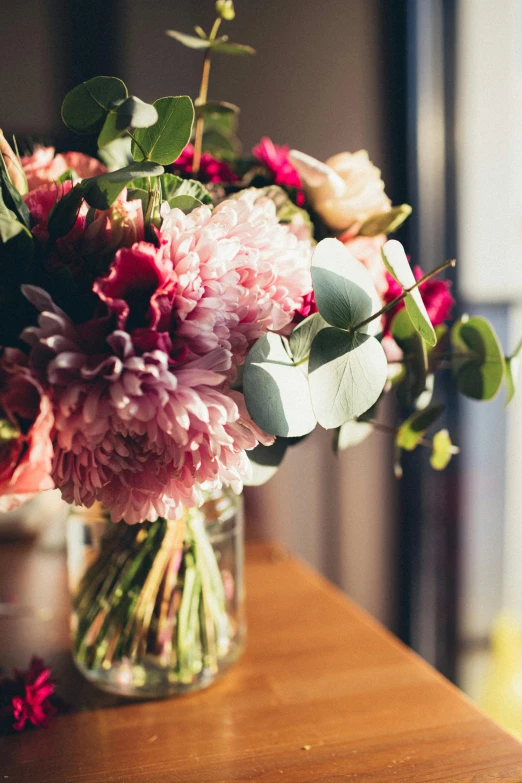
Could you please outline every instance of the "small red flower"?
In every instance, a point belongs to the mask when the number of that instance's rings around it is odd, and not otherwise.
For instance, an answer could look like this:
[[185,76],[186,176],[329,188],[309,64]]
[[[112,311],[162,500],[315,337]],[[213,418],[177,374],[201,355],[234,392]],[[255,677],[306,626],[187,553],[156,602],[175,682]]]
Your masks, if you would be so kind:
[[[239,178],[227,163],[219,160],[207,152],[203,152],[200,159],[200,167],[197,179],[205,183],[230,182],[236,182]],[[192,144],[188,144],[178,158],[172,165],[174,170],[178,171],[190,176],[192,172],[194,152],[194,148]]]
[[7,719],[14,730],[21,731],[28,724],[38,727],[48,727],[50,719],[57,711],[50,698],[54,692],[54,685],[51,679],[51,670],[45,667],[44,662],[35,656],[32,657],[28,671],[22,672],[15,669],[13,679],[5,678],[0,684],[0,718]]
[[[431,321],[434,326],[440,325],[448,319],[455,302],[450,292],[451,282],[447,280],[430,279],[418,287]],[[402,293],[402,286],[387,272],[388,289],[384,296],[385,304],[389,303]],[[387,313],[385,317],[384,334],[389,334],[394,315],[405,306],[402,300],[393,310]],[[420,280],[424,274],[421,268],[417,266],[413,270],[416,281]]]
[[303,297],[303,301],[301,307],[295,312],[293,320],[293,324],[298,324],[308,316],[318,312],[318,309],[315,300],[314,291],[312,290],[307,294]]
[[285,145],[275,145],[269,137],[263,137],[258,144],[252,149],[252,153],[256,159],[260,161],[274,176],[274,181],[276,185],[298,189],[297,204],[302,207],[304,201],[304,194],[301,189],[302,185],[300,177],[297,171],[289,159],[289,147]]

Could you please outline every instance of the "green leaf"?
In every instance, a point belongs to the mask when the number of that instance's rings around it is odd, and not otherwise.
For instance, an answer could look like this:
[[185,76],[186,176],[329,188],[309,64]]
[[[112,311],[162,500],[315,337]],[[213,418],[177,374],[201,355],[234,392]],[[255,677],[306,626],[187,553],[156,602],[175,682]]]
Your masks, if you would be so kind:
[[265,483],[275,475],[283,459],[290,444],[288,439],[284,438],[276,438],[275,442],[270,446],[266,446],[260,444],[252,450],[247,451],[246,453],[252,467],[252,477],[243,483],[247,486],[259,486]]
[[418,288],[414,288],[417,284],[402,244],[396,240],[389,240],[384,245],[381,252],[386,267],[389,272],[405,291],[412,289],[405,297],[405,305],[409,316],[415,328],[429,345],[436,345],[437,337]]
[[171,209],[177,208],[181,210],[186,214],[190,213],[194,209],[198,207],[203,206],[203,203],[197,199],[191,196],[187,195],[178,195],[169,201],[169,205]]
[[131,138],[127,136],[116,139],[98,151],[98,155],[105,164],[108,170],[112,171],[123,168],[131,164],[133,160],[131,152]]
[[401,401],[406,407],[410,406],[426,389],[428,366],[427,351],[426,344],[413,325],[406,310],[402,308],[394,317],[391,327],[391,334],[403,352],[405,358],[406,374],[405,382],[403,387],[405,392]]
[[208,116],[232,114],[238,115],[241,109],[235,104],[222,101],[207,101],[207,103],[200,105],[195,104],[194,109],[196,119],[200,116],[206,117]]
[[118,138],[131,128],[142,128],[149,127],[158,121],[158,115],[155,107],[142,101],[138,98],[134,96],[130,96],[122,101],[116,102],[108,113],[101,131],[98,137],[98,146],[101,148]]
[[522,339],[511,356],[506,358],[506,384],[507,388],[506,405],[509,405],[515,395],[517,389],[520,372],[522,345]]
[[61,113],[64,123],[73,131],[82,134],[97,133],[101,131],[107,116],[114,102],[125,100],[128,94],[126,86],[119,78],[99,76],[82,83],[69,92],[63,101]]
[[451,362],[458,389],[466,396],[478,400],[489,400],[494,398],[500,390],[505,372],[505,361],[499,341],[492,326],[486,319],[476,316],[472,317],[464,316],[451,329],[451,339],[452,353]]
[[[353,257],[342,243],[336,239],[329,238],[323,240],[316,246],[312,260],[312,278],[316,304],[323,318],[331,325],[343,329],[353,328],[376,312],[381,309],[381,303],[369,273],[363,265]],[[381,330],[380,319],[376,319],[362,328],[365,333],[376,334]]]
[[166,35],[176,40],[188,48],[199,50],[204,50],[209,48],[211,44],[207,38],[198,37],[190,35],[173,30],[166,30]]
[[299,362],[309,355],[312,343],[315,337],[321,329],[329,326],[319,313],[314,313],[306,318],[295,327],[288,339],[291,353],[295,362]]
[[[163,193],[163,197],[170,202],[173,197],[185,196],[194,198],[203,204],[212,205],[212,198],[210,194],[203,184],[198,181],[189,179],[175,178],[178,180],[182,180],[176,186],[174,190],[172,190],[173,184],[172,180],[169,180],[169,186],[170,192],[168,196],[166,194],[166,184]],[[163,187],[163,177],[174,176],[166,174],[161,178]]]
[[74,170],[70,168],[68,169],[55,180],[55,184],[62,184],[67,181],[76,182],[79,180]]
[[164,172],[163,167],[151,162],[144,162],[140,163],[134,163],[122,169],[106,173],[90,179],[83,180],[81,184],[85,201],[91,206],[101,210],[108,209],[115,201],[125,186],[132,182],[135,178],[142,177],[156,176]]
[[432,447],[432,454],[430,458],[430,463],[433,468],[440,471],[445,469],[449,463],[452,456],[459,453],[459,449],[452,444],[448,429],[443,429],[436,433],[433,438]]
[[132,146],[132,154],[136,161],[150,160],[163,165],[168,165],[178,158],[190,139],[194,117],[194,109],[191,99],[187,96],[164,97],[153,103],[158,115],[158,121],[149,128],[140,128],[135,131]]
[[220,42],[212,45],[212,51],[232,55],[253,55],[257,52],[250,46],[241,44],[225,42]]
[[387,360],[381,344],[372,336],[358,332],[352,334],[336,328],[329,327],[320,331],[315,338],[311,350],[309,364],[309,380],[313,409],[320,424],[327,429],[335,428],[365,413],[379,398],[387,379]]
[[398,230],[412,212],[412,208],[407,204],[403,204],[399,206],[392,207],[389,211],[372,215],[364,221],[359,231],[361,236],[373,237],[382,234],[391,234]]
[[[219,127],[213,123],[209,125],[210,116],[205,123],[205,129],[203,135],[203,140],[202,149],[221,159],[235,159],[240,154],[241,148],[241,144],[235,133],[227,129],[222,125]],[[233,115],[220,115],[221,119]]]
[[48,223],[48,231],[50,239],[53,241],[69,233],[74,226],[84,197],[84,183],[90,180],[85,180],[76,185],[66,194],[57,200],[50,213]]
[[2,158],[2,167],[0,171],[0,190],[3,202],[6,208],[10,210],[15,214],[16,218],[28,228],[31,228],[31,218],[29,210],[22,198],[19,192],[12,184],[6,170],[5,165]]
[[372,424],[364,421],[352,420],[342,425],[336,432],[334,438],[334,452],[343,451],[351,447],[358,445],[368,438],[373,433],[374,429]]
[[444,409],[444,405],[435,405],[416,412],[401,424],[396,435],[396,444],[401,448],[408,451],[414,450],[419,444],[428,428],[439,418]]
[[306,434],[316,427],[316,419],[312,409],[308,379],[302,367],[297,367],[287,352],[282,337],[273,333],[268,333],[257,341],[250,351],[244,364],[243,387],[246,404],[252,418],[264,431],[277,436],[300,436]]

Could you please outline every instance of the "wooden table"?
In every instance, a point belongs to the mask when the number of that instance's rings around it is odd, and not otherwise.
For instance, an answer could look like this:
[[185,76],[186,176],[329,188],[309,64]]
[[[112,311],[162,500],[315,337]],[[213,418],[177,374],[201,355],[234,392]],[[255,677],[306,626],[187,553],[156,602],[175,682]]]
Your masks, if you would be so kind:
[[254,544],[248,548],[247,569],[249,640],[246,655],[226,677],[207,691],[167,701],[130,704],[96,692],[74,672],[68,653],[66,584],[63,555],[3,544],[0,549],[0,601],[15,593],[22,611],[15,617],[0,617],[0,664],[24,666],[34,651],[49,661],[60,681],[58,691],[76,702],[77,710],[55,718],[50,728],[0,739],[0,783],[224,783],[250,781],[261,783],[390,783],[486,783],[490,781],[522,782],[522,746],[483,716],[464,696],[309,568],[268,545]]

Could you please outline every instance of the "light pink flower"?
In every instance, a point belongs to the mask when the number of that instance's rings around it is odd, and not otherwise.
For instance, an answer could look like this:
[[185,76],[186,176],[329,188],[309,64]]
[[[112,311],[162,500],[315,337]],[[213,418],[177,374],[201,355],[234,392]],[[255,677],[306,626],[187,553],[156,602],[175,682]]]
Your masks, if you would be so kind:
[[178,367],[172,365],[165,351],[155,350],[138,355],[129,334],[118,329],[107,336],[105,353],[92,351],[70,319],[41,290],[25,288],[32,302],[46,308],[40,315],[38,325],[25,330],[22,337],[31,347],[30,362],[52,388],[55,417],[54,431],[55,453],[53,476],[65,500],[90,507],[97,499],[108,507],[114,520],[124,519],[131,524],[162,516],[175,517],[184,507],[197,504],[201,499],[200,484],[228,485],[238,492],[250,469],[244,450],[256,447],[260,433],[238,407],[238,397],[227,393],[224,385],[231,360],[229,351],[220,348],[201,358]]
[[22,157],[21,160],[27,180],[29,191],[33,191],[37,188],[50,185],[69,169],[73,170],[80,179],[96,176],[106,171],[106,167],[96,159],[79,152],[71,152],[55,155],[54,147],[38,147],[31,156]]
[[269,330],[279,331],[287,325],[311,288],[310,268],[312,247],[309,239],[299,240],[287,226],[279,224],[274,203],[268,198],[257,198],[258,192],[253,189],[243,193],[239,198],[225,201],[212,211],[206,207],[199,208],[187,215],[176,208],[165,214],[161,232],[163,252],[171,260],[177,280],[175,307],[178,323],[175,339],[188,346],[193,356],[203,355],[219,346],[232,350],[234,363],[241,363],[252,342]]
[[1,361],[0,372],[1,383],[0,394],[0,415],[2,431],[0,450],[0,511],[6,511],[12,509],[29,498],[32,494],[55,487],[50,475],[53,456],[53,448],[50,435],[53,424],[53,415],[49,398],[38,381],[27,366],[27,357],[21,352],[14,349],[6,349]]

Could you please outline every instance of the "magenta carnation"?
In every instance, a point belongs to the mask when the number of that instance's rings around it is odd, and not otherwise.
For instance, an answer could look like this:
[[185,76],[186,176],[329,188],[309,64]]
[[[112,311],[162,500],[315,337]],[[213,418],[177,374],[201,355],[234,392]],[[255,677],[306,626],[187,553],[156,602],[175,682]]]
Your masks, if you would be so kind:
[[37,727],[48,727],[50,719],[57,711],[51,700],[54,690],[54,685],[51,679],[51,670],[45,666],[43,661],[36,657],[32,657],[28,671],[14,670],[14,677],[0,680],[0,719],[17,731],[23,730],[27,724]]
[[[207,152],[202,152],[200,159],[200,166],[198,174],[198,179],[205,183],[216,183],[220,182],[229,183],[238,181],[238,177],[230,166],[225,162],[219,160]],[[188,175],[192,175],[193,169],[194,147],[190,142],[178,158],[172,165],[174,170]]]
[[237,394],[227,393],[224,385],[231,361],[229,352],[221,348],[179,368],[172,365],[164,350],[153,350],[139,355],[128,332],[117,330],[107,336],[104,354],[100,353],[43,291],[27,288],[26,292],[34,304],[46,305],[37,326],[26,329],[22,338],[31,346],[30,359],[32,367],[51,387],[55,412],[53,477],[65,500],[90,507],[97,499],[110,509],[113,520],[123,519],[131,524],[164,516],[175,518],[184,507],[197,504],[201,500],[200,484],[227,485],[240,492],[243,478],[249,476],[249,465],[244,450],[255,447],[261,434],[249,420],[245,410],[239,411]]
[[[431,321],[434,326],[442,325],[449,317],[455,302],[450,292],[451,281],[431,279],[418,286]],[[389,303],[402,293],[402,286],[387,272],[388,289],[384,297],[385,303]],[[386,314],[385,318],[384,333],[389,333],[394,315],[405,306],[402,300],[392,311]],[[416,281],[421,279],[424,273],[420,267],[416,266],[413,270]]]
[[301,307],[304,297],[311,289],[310,270],[312,247],[309,239],[299,240],[287,226],[279,224],[274,203],[269,198],[257,198],[258,191],[243,191],[239,198],[225,201],[212,211],[204,206],[187,215],[175,208],[165,215],[161,231],[164,253],[172,263],[177,282],[175,306],[178,323],[173,341],[188,346],[192,356],[203,355],[219,346],[232,350],[234,364],[243,360],[251,343],[268,330],[279,331],[292,321],[295,311]]
[[304,204],[304,195],[301,189],[302,185],[299,174],[289,159],[290,148],[285,145],[275,145],[269,137],[262,137],[259,143],[252,149],[252,153],[256,159],[260,161],[268,170],[273,175],[275,184],[290,188],[294,188],[299,191],[298,198],[298,205]]

